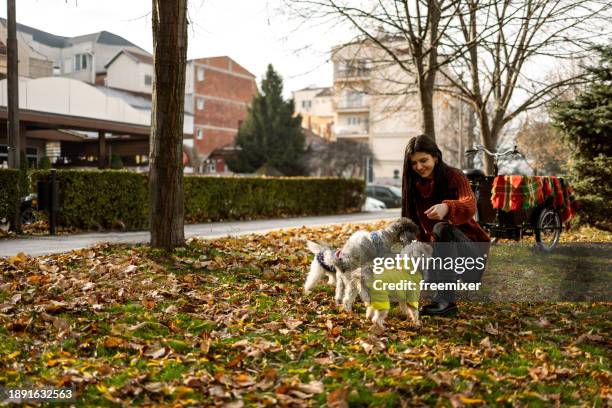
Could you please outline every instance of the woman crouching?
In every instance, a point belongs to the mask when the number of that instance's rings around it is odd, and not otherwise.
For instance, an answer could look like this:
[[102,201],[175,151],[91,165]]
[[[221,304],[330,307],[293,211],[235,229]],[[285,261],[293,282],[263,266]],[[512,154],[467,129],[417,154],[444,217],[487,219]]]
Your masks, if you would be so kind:
[[[402,194],[402,217],[409,217],[420,227],[416,238],[420,241],[433,243],[434,249],[431,264],[425,274],[425,281],[431,283],[480,282],[490,245],[490,237],[473,218],[476,211],[476,200],[466,176],[458,169],[446,165],[442,159],[442,153],[434,141],[426,135],[421,135],[411,139],[406,148],[403,169]],[[456,292],[452,290],[437,290],[431,303],[420,308],[420,315],[448,316],[457,313]],[[447,288],[455,285],[432,285]],[[474,259],[467,265],[466,259]]]

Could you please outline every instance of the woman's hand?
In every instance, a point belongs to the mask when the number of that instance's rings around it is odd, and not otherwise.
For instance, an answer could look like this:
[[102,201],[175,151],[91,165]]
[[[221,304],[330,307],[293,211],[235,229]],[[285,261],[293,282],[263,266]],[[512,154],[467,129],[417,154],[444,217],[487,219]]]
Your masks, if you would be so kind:
[[443,204],[438,204],[431,207],[424,212],[426,216],[430,219],[439,220],[443,220],[449,212],[449,208],[447,204],[441,203]]

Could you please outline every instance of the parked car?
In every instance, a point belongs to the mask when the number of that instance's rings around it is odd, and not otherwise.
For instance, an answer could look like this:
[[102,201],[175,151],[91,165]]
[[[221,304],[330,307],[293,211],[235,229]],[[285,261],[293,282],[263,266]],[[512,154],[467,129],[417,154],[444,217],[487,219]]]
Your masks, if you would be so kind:
[[394,208],[401,207],[401,191],[398,187],[385,185],[367,185],[365,189],[365,193],[367,197],[371,197],[378,200],[384,202],[387,208]]
[[381,201],[367,196],[364,204],[362,208],[362,211],[367,212],[386,210],[386,205]]

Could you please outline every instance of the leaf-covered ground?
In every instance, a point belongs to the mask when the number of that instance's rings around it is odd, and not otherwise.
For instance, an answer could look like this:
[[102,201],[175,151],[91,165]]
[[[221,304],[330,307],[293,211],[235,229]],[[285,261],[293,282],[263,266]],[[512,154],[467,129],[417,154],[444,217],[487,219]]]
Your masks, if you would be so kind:
[[[612,402],[610,363],[611,303],[462,303],[457,318],[424,318],[421,329],[414,329],[393,311],[384,334],[371,334],[360,303],[353,314],[341,313],[333,302],[332,288],[323,285],[306,297],[301,288],[312,257],[305,248],[305,239],[319,239],[340,245],[356,228],[381,228],[381,223],[316,229],[298,229],[245,237],[192,242],[169,256],[144,246],[102,246],[61,255],[33,258],[21,255],[0,261],[0,385],[75,387],[78,406],[152,405],[193,406],[211,405],[248,406],[442,406],[609,406]],[[492,257],[512,259],[512,247],[493,247]],[[511,274],[521,263],[509,261],[496,269]],[[599,265],[607,273],[610,263]]]

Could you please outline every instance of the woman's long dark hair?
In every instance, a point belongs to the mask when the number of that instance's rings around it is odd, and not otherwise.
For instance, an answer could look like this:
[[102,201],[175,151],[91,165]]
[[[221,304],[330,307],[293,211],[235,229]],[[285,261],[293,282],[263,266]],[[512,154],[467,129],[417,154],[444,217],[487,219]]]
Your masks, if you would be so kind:
[[415,187],[416,181],[422,178],[413,170],[411,163],[411,156],[417,152],[427,153],[438,159],[433,171],[434,179],[434,185],[433,198],[440,201],[449,198],[446,179],[447,177],[448,166],[443,162],[442,153],[433,139],[428,136],[423,134],[412,138],[406,146],[403,168],[402,185],[402,217],[408,217],[415,222],[418,222],[416,207],[416,195],[419,194]]

